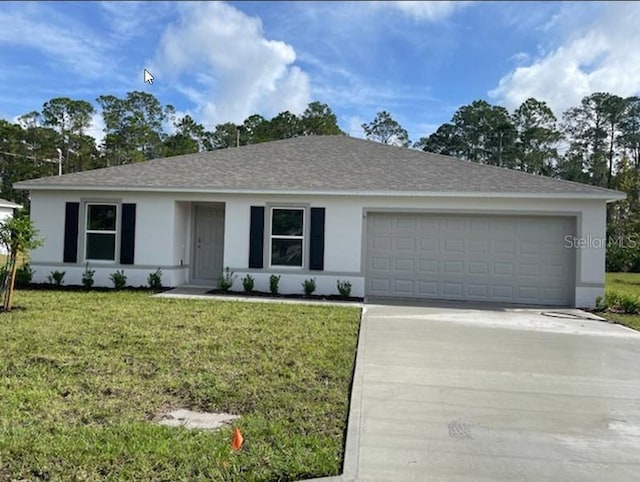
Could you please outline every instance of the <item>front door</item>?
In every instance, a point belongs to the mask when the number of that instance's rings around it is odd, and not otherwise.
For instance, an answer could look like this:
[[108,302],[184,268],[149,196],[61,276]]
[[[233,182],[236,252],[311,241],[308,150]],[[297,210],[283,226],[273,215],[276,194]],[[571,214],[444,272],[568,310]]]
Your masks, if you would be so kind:
[[214,206],[195,205],[195,221],[194,240],[195,244],[194,257],[194,270],[193,281],[203,282],[211,285],[222,274],[224,229],[224,211],[222,207]]

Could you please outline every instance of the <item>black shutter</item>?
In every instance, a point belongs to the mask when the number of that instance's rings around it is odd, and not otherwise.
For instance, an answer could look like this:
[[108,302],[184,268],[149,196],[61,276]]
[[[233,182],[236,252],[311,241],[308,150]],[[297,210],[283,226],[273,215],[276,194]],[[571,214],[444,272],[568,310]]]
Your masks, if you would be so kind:
[[249,268],[263,268],[264,229],[264,212],[265,208],[261,206],[251,206],[250,215],[250,229],[249,262]]
[[67,202],[65,208],[64,246],[63,253],[63,262],[68,263],[73,263],[77,262],[78,236],[79,204],[78,202]]
[[324,270],[324,241],[325,219],[325,208],[311,208],[310,225],[310,244],[309,267],[310,270]]
[[136,208],[136,204],[122,204],[121,231],[120,256],[120,263],[129,265],[134,264],[135,240]]

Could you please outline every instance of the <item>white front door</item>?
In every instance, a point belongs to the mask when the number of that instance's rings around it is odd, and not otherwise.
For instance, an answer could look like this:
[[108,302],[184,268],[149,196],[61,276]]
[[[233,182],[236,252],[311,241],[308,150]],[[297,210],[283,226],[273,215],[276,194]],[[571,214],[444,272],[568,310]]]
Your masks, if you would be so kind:
[[222,207],[213,206],[195,205],[195,225],[194,240],[195,246],[194,253],[194,268],[193,281],[211,284],[222,274],[224,233],[224,211]]

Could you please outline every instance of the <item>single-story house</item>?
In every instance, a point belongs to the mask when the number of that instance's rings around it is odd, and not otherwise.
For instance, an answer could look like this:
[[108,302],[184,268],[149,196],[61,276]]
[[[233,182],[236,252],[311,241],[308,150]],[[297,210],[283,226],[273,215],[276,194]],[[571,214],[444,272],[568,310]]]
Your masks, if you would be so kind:
[[[4,199],[0,198],[0,223],[4,223],[7,219],[13,216],[14,210],[23,207],[20,205]],[[0,244],[0,255],[6,255],[7,251],[6,247]]]
[[112,286],[108,275],[122,268],[130,285],[146,285],[148,274],[160,267],[164,286],[201,285],[213,287],[226,266],[238,276],[233,289],[242,290],[240,279],[247,274],[253,276],[258,290],[267,291],[270,274],[281,275],[280,292],[302,292],[301,281],[315,277],[318,295],[336,293],[336,281],[350,281],[353,296],[447,299],[590,307],[604,291],[606,203],[625,197],[617,191],[459,160],[455,158],[343,136],[309,136],[149,161],[21,182],[15,187],[31,191],[31,216],[45,241],[31,256],[36,281],[43,282],[52,270],[64,270],[66,284],[79,284],[87,262],[95,272],[96,285]]

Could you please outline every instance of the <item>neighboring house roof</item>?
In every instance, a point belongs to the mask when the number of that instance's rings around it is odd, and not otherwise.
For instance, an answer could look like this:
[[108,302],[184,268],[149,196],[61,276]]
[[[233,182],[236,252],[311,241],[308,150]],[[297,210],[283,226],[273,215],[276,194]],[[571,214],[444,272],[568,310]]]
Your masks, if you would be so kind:
[[0,198],[0,208],[10,208],[12,209],[21,208],[22,206],[11,201],[4,199]]
[[35,190],[41,189],[140,190],[173,191],[272,193],[316,193],[361,195],[368,194],[391,195],[528,195],[534,197],[587,197],[619,199],[625,196],[618,192],[594,186],[529,174],[523,172],[460,160],[452,157],[382,144],[346,136],[306,136],[282,140],[193,154],[157,159],[141,163],[124,165],[20,182],[14,187]]

